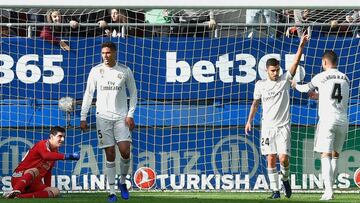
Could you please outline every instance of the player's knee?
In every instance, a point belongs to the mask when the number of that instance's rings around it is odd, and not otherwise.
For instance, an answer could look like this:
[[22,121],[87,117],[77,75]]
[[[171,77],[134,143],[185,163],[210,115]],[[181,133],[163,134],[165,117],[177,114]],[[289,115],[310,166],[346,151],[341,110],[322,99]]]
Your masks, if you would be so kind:
[[286,155],[282,156],[280,156],[279,159],[281,165],[286,166],[288,165],[289,159],[288,161],[288,156]]
[[129,159],[130,157],[130,150],[125,150],[127,151],[122,151],[121,153],[121,157],[124,159]]
[[333,151],[332,156],[334,158],[338,158],[339,157],[339,153],[335,151]]
[[32,175],[33,177],[34,178],[38,176],[39,174],[39,170],[36,168],[31,168],[29,169],[24,172],[24,174],[28,173]]
[[60,196],[60,190],[59,189],[54,187],[51,187],[47,189],[48,193],[49,193],[49,197],[55,198],[56,197]]
[[267,158],[268,162],[268,168],[272,168],[276,166],[276,158],[277,160],[276,155],[270,154],[270,156],[269,154]]

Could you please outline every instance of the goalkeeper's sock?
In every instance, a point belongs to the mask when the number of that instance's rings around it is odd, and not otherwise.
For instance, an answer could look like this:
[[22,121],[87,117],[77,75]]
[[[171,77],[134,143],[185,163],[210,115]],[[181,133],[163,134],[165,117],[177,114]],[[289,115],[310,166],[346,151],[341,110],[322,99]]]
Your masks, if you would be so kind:
[[54,197],[52,193],[53,192],[45,191],[47,190],[44,190],[35,192],[32,193],[20,194],[16,197],[23,198],[45,198]]
[[130,165],[130,158],[126,159],[123,159],[121,156],[120,161],[120,172],[121,174],[120,179],[120,183],[123,184],[125,183],[126,177],[128,173]]
[[321,160],[321,164],[322,176],[325,188],[325,192],[331,192],[333,191],[332,186],[332,177],[333,175],[331,163],[331,158],[329,157],[322,157]]
[[105,172],[107,176],[107,178],[109,185],[110,190],[110,194],[116,194],[115,191],[115,179],[116,171],[115,162],[112,162],[106,161],[106,172]]
[[23,175],[20,179],[20,180],[16,182],[17,183],[13,186],[13,190],[18,190],[22,192],[24,192],[25,188],[30,184],[31,184],[34,178],[33,176],[33,172],[31,170],[31,172],[23,174]]
[[279,176],[277,172],[277,169],[275,168],[269,168],[267,169],[268,171],[268,175],[270,183],[270,189],[275,192],[279,190]]
[[286,166],[280,165],[280,168],[282,176],[282,181],[287,181],[289,177],[289,172],[290,174],[289,169],[290,167],[288,166],[290,165]]
[[338,157],[332,157],[331,161],[331,165],[333,173],[333,179],[332,184],[334,184],[337,178],[337,174],[338,170],[337,166],[338,162]]

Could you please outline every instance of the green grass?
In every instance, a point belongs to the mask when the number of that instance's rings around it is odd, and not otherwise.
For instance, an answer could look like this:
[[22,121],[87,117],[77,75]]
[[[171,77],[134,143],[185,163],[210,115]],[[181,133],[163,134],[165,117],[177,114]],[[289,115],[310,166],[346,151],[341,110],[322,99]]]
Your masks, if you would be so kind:
[[[266,199],[269,193],[248,193],[226,192],[132,192],[130,200],[126,201],[128,203],[140,202],[143,203],[222,203],[220,202],[228,203],[251,202],[249,203],[262,202],[308,202],[306,203],[318,202],[321,195],[320,193],[314,194],[295,193],[290,199],[286,199],[283,195],[280,200],[268,200]],[[0,198],[0,202],[12,203],[13,202],[40,203],[73,203],[77,202],[88,203],[106,203],[107,193],[75,193],[73,194],[63,194],[61,198],[49,199],[13,199],[9,200]],[[351,203],[360,202],[360,193],[352,194],[335,194],[335,200],[329,202],[342,202]],[[121,199],[118,194],[119,199],[118,202],[125,202]]]

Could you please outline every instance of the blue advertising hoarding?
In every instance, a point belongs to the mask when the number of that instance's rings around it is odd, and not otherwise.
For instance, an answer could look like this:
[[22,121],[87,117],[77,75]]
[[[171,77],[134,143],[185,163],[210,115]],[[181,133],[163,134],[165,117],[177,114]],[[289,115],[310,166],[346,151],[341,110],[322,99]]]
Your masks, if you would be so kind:
[[[296,52],[298,39],[258,39],[244,40],[239,38],[215,39],[198,39],[180,38],[172,39],[120,38],[115,41],[118,46],[118,61],[128,66],[133,70],[138,90],[139,104],[135,114],[135,121],[139,127],[133,132],[133,172],[141,166],[150,166],[159,175],[155,187],[163,189],[197,189],[194,182],[198,180],[198,188],[203,189],[225,189],[253,189],[260,186],[265,189],[261,175],[266,173],[266,164],[259,150],[259,131],[255,129],[252,137],[245,137],[243,130],[250,106],[255,82],[264,76],[264,63],[268,57],[276,57],[280,59],[283,72],[291,63],[291,55]],[[83,159],[78,162],[59,162],[53,174],[66,178],[75,175],[78,182],[85,190],[84,175],[102,175],[104,161],[103,152],[97,148],[97,138],[94,127],[89,133],[83,133],[74,128],[79,125],[80,104],[74,112],[68,115],[58,109],[58,98],[69,96],[81,101],[90,69],[101,61],[100,46],[105,38],[70,39],[71,52],[62,51],[59,47],[37,39],[19,38],[1,38],[0,50],[1,116],[1,130],[0,149],[1,177],[8,177],[22,156],[36,141],[47,138],[47,127],[55,125],[65,126],[70,124],[72,127],[67,130],[66,146],[61,151],[66,152],[80,151]],[[321,71],[321,56],[325,48],[335,49],[340,57],[339,69],[346,72],[352,83],[350,113],[350,123],[355,126],[359,123],[358,103],[360,71],[358,69],[360,58],[358,52],[359,39],[341,38],[311,41],[304,52],[303,71],[299,77],[306,81]],[[309,101],[306,96],[290,91],[294,98],[291,102],[292,125],[312,126],[316,124],[316,102]],[[295,154],[302,154],[305,150],[305,145],[294,149]],[[89,116],[89,123],[95,124],[94,107]],[[300,176],[306,166],[302,166],[293,173]],[[3,187],[8,187],[8,179],[2,179]],[[260,118],[258,113],[255,119],[255,125],[259,125]],[[296,132],[307,134],[309,130],[304,128]],[[313,137],[313,132],[303,139],[310,141]],[[193,100],[206,102],[190,103],[180,103]],[[54,183],[58,185],[61,180],[55,178]],[[355,155],[357,150],[349,148]],[[301,138],[292,139],[296,143]]]

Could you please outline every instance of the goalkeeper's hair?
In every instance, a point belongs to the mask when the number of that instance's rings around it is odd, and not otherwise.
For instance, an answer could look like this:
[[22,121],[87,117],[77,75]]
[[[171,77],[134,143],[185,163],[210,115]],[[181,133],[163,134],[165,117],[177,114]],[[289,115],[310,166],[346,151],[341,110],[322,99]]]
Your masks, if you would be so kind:
[[54,136],[58,134],[60,132],[61,133],[65,133],[65,129],[63,127],[57,126],[53,126],[55,127],[51,127],[50,131],[50,135],[54,135]]
[[267,60],[266,64],[266,68],[268,68],[270,66],[278,66],[279,64],[279,60],[278,60],[275,58],[271,58]]
[[101,45],[101,49],[102,48],[106,47],[111,49],[113,51],[117,51],[117,49],[116,45],[112,42],[105,42]]
[[330,61],[333,65],[336,65],[338,60],[338,57],[336,53],[332,50],[325,50],[324,55],[323,53],[322,59],[326,59]]

